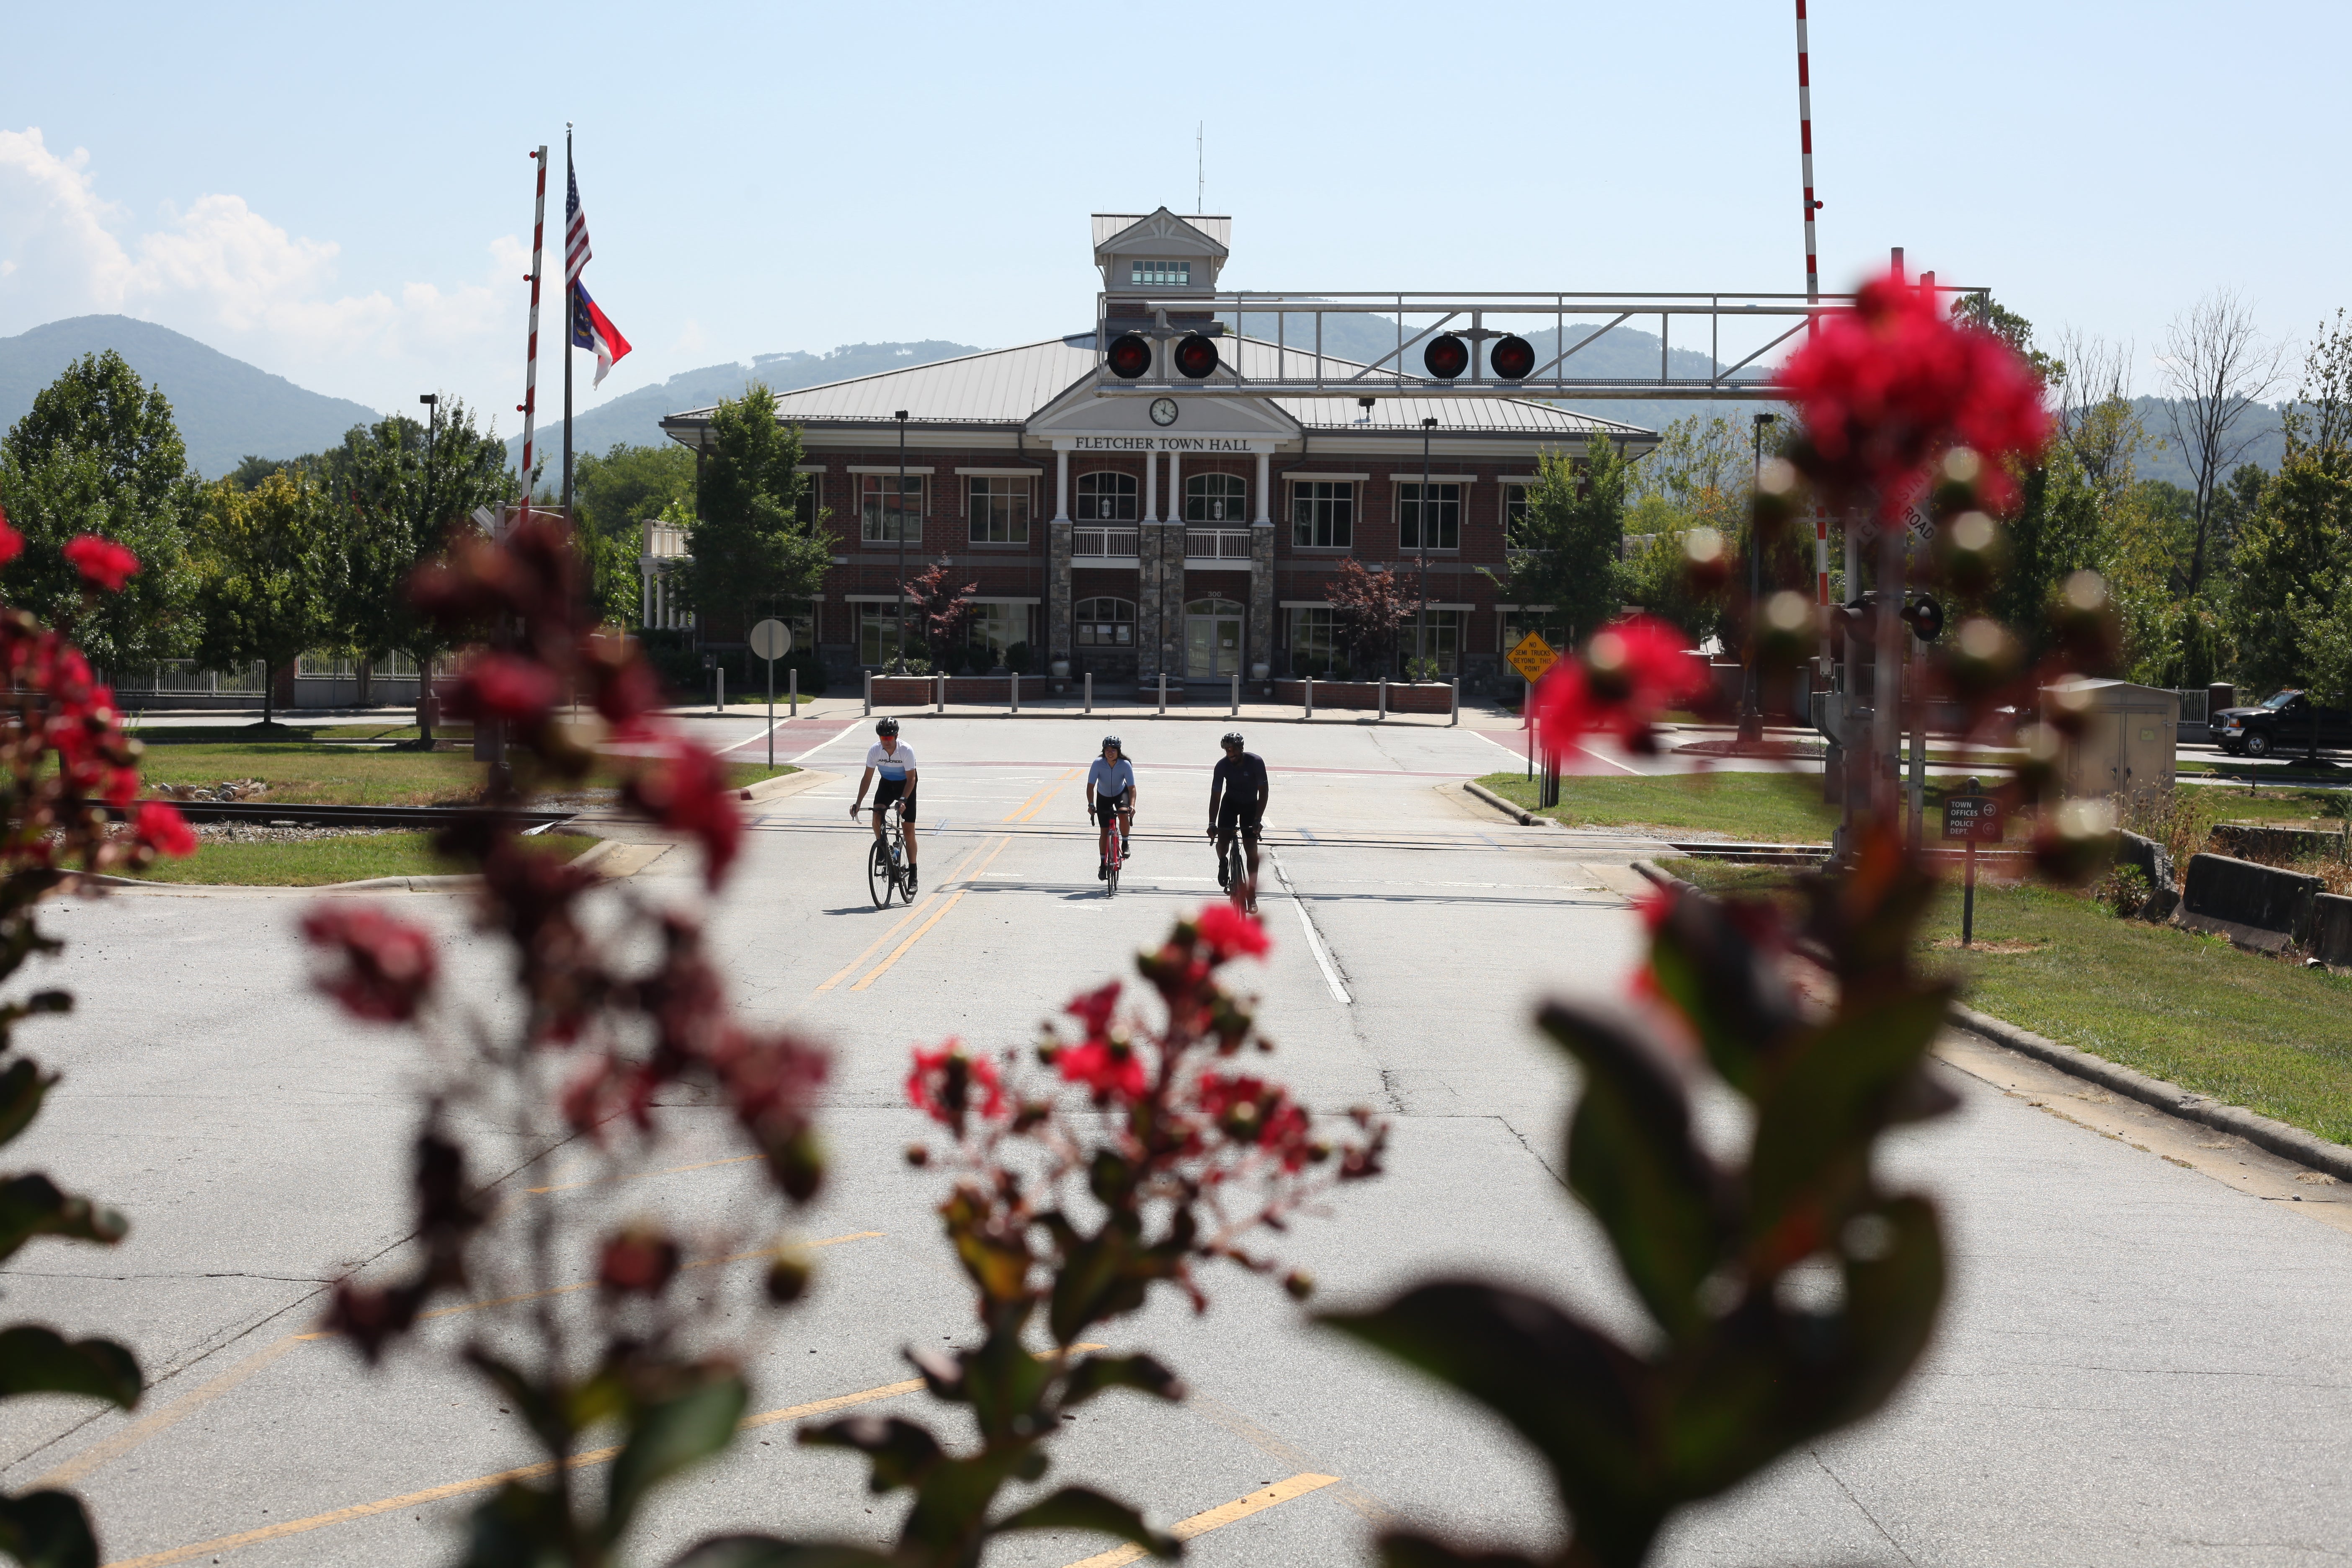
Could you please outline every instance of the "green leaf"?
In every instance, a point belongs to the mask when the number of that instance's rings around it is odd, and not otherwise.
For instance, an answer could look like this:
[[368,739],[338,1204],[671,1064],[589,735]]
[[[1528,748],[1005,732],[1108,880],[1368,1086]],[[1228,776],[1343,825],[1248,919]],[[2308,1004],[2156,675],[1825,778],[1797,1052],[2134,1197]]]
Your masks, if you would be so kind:
[[1773,958],[1743,930],[1738,910],[1715,899],[1668,890],[1669,910],[1652,938],[1651,970],[1661,994],[1689,1021],[1715,1069],[1738,1091],[1752,1100],[1759,1089],[1770,1053],[1800,1023],[1796,996]]
[[476,1346],[464,1352],[467,1361],[486,1377],[509,1402],[542,1446],[551,1449],[565,1448],[576,1428],[565,1420],[557,1405],[557,1398],[523,1371]]
[[1578,1058],[1585,1079],[1570,1130],[1568,1161],[1569,1184],[1605,1228],[1627,1277],[1658,1321],[1676,1337],[1691,1331],[1703,1318],[1696,1292],[1718,1263],[1727,1227],[1723,1177],[1692,1139],[1688,1104],[1676,1071],[1649,1037],[1619,1020],[1556,1003],[1538,1015],[1541,1026]]
[[1890,1199],[1864,1216],[1886,1226],[1885,1243],[1872,1258],[1846,1258],[1844,1321],[1848,1338],[1847,1365],[1833,1399],[1824,1401],[1815,1418],[1820,1432],[1860,1418],[1883,1405],[1924,1352],[1948,1285],[1938,1214],[1926,1198],[1906,1195]]
[[47,1328],[25,1325],[0,1331],[0,1398],[41,1393],[79,1394],[104,1400],[126,1409],[135,1407],[143,1391],[143,1380],[134,1357],[121,1346],[102,1339],[69,1342]]
[[10,1498],[0,1497],[0,1551],[26,1568],[97,1568],[100,1552],[79,1499],[62,1490],[46,1489]]
[[669,1564],[669,1568],[904,1568],[901,1560],[857,1547],[830,1543],[799,1544],[757,1534],[711,1538],[693,1546]]
[[991,1527],[991,1534],[1034,1530],[1075,1529],[1108,1535],[1139,1545],[1155,1556],[1171,1559],[1181,1554],[1181,1543],[1173,1537],[1150,1529],[1136,1510],[1103,1494],[1084,1487],[1067,1487],[1011,1515]]
[[1148,1353],[1119,1357],[1092,1355],[1080,1360],[1071,1370],[1061,1401],[1065,1408],[1074,1407],[1113,1387],[1133,1388],[1164,1400],[1181,1400],[1185,1393],[1182,1383],[1174,1373]]
[[462,1568],[570,1568],[570,1524],[561,1500],[553,1492],[510,1480],[472,1511]]
[[47,1176],[35,1173],[0,1182],[0,1259],[11,1256],[35,1236],[47,1236],[110,1244],[120,1241],[128,1232],[128,1223],[115,1211],[62,1193]]
[[944,1450],[927,1428],[899,1417],[860,1416],[803,1430],[797,1441],[805,1446],[851,1447],[867,1455],[871,1467],[870,1489],[878,1494],[901,1487],[916,1485],[944,1458]]
[[641,1405],[635,1411],[627,1437],[613,1466],[604,1530],[607,1541],[618,1541],[650,1491],[664,1481],[723,1450],[731,1441],[749,1399],[744,1379],[731,1373],[708,1373],[698,1384],[674,1397]]
[[0,1145],[14,1141],[37,1115],[48,1089],[58,1080],[54,1075],[43,1075],[32,1061],[19,1058],[0,1074]]

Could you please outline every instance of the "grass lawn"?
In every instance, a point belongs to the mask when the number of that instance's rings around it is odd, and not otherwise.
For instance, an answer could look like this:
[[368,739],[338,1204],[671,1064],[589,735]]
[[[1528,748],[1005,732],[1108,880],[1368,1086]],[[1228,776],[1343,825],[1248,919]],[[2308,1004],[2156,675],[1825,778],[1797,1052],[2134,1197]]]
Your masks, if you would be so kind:
[[[1569,826],[1638,829],[1672,837],[1718,835],[1738,842],[1820,844],[1826,842],[1838,819],[1835,811],[1822,801],[1820,775],[1719,772],[1646,778],[1562,776],[1560,805],[1539,812]],[[1476,781],[1502,797],[1533,812],[1538,786],[1520,773],[1499,773]],[[1958,782],[1928,780],[1924,787],[1925,809],[1934,833],[1944,795]],[[2031,823],[2012,816],[2009,826],[2011,838],[2030,837]]]
[[[479,795],[486,769],[466,751],[421,752],[298,742],[152,744],[142,759],[142,773],[150,789],[163,784],[211,785],[233,779],[260,778],[271,785],[264,800],[289,804],[425,805],[462,804]],[[796,769],[785,764],[771,769],[762,763],[730,763],[727,768],[730,786],[740,788]]]
[[[143,880],[179,884],[289,887],[314,886],[380,877],[440,875],[467,869],[433,854],[429,834],[387,833],[325,837],[287,842],[205,843],[190,858],[161,860],[142,876]],[[599,842],[591,836],[551,832],[526,837],[520,841],[531,848],[569,859]]]
[[[2352,976],[2333,975],[2231,948],[2225,940],[2115,918],[2084,897],[2039,887],[1979,882],[1975,925],[1977,941],[2024,949],[2004,952],[1966,952],[1936,945],[1958,938],[1960,894],[1955,887],[1939,901],[1918,943],[1923,966],[1959,975],[1971,1006],[2065,1044],[2349,1144],[2352,1137]],[[1788,884],[1784,870],[1675,859],[1666,868],[1712,890],[1765,890]]]

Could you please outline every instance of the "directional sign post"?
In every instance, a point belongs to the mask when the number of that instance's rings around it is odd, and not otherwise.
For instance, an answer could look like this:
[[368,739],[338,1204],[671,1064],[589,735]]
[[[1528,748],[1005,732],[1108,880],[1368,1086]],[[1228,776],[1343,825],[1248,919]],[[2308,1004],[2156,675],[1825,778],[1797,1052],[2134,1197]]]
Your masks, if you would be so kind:
[[766,663],[768,722],[767,732],[768,766],[774,767],[774,697],[773,665],[775,660],[790,653],[793,642],[791,630],[782,621],[766,617],[751,628],[748,639],[752,652]]
[[1942,837],[1947,840],[1964,840],[1965,875],[1962,947],[1972,945],[1973,898],[1976,880],[1976,846],[1979,841],[2000,842],[2005,835],[2005,825],[2000,798],[1983,794],[1980,779],[1968,779],[1965,792],[1945,798]]

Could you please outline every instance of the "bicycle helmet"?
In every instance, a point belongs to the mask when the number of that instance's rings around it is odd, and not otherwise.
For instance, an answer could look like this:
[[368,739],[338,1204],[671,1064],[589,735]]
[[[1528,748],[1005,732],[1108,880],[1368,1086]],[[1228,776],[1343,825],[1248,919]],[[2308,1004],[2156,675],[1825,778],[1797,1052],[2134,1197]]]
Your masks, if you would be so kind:
[[1101,750],[1118,749],[1124,751],[1123,745],[1118,736],[1115,735],[1108,735],[1103,738],[1101,744]]
[[1244,737],[1238,731],[1224,734],[1221,744],[1227,745],[1240,746],[1246,745]]
[[899,723],[895,718],[885,717],[877,723],[876,730],[877,735],[896,735],[899,731]]

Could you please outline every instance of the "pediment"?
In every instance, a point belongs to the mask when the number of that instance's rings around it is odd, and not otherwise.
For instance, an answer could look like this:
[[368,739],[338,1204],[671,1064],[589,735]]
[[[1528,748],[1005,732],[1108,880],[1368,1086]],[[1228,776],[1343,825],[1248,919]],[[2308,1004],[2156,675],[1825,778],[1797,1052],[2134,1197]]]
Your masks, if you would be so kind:
[[1025,434],[1043,439],[1087,436],[1154,437],[1153,449],[1188,450],[1187,438],[1286,443],[1299,438],[1299,426],[1288,415],[1265,399],[1174,395],[1180,415],[1173,426],[1159,426],[1149,416],[1153,398],[1140,395],[1101,396],[1095,394],[1096,382],[1090,376],[1067,391],[1026,422]]
[[1227,247],[1163,206],[1103,240],[1095,248],[1098,263],[1115,256],[1155,255],[1214,258],[1221,262],[1230,255]]

